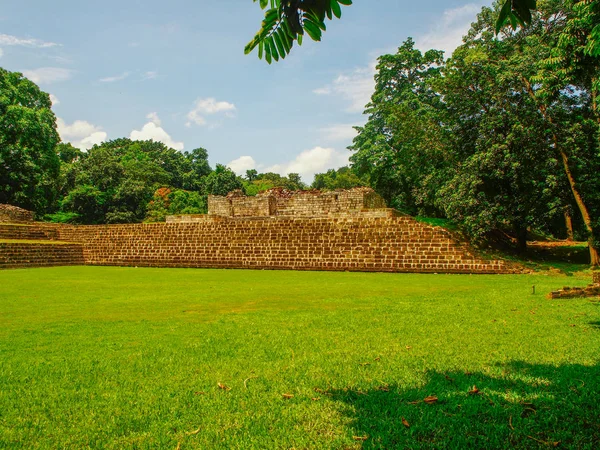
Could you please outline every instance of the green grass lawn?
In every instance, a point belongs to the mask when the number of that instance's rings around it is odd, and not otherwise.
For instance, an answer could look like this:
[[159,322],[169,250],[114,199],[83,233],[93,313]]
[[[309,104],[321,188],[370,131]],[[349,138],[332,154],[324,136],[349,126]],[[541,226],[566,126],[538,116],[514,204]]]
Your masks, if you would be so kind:
[[[544,294],[558,287],[588,284],[589,277],[542,275],[479,276],[86,267],[65,267],[0,271],[0,448],[49,449],[222,449],[495,448],[600,448],[600,303],[594,299],[548,300]],[[431,404],[422,401],[430,395],[439,399]]]

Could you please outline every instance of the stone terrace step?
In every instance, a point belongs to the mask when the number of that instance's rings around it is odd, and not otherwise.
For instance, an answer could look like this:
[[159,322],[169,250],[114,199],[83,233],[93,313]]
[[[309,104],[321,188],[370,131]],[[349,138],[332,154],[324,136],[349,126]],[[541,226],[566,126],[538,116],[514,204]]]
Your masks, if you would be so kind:
[[81,265],[85,264],[82,245],[80,244],[51,241],[0,240],[0,268],[42,267],[49,266]]
[[54,229],[46,228],[42,225],[32,224],[33,225],[11,224],[0,223],[0,239],[9,239],[40,240],[53,240],[58,239],[58,232]]

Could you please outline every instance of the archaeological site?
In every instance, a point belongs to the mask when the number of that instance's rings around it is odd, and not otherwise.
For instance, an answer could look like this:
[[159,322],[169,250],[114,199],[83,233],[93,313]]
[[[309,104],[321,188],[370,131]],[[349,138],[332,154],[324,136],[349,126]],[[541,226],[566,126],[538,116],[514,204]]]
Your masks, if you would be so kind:
[[225,197],[209,196],[209,210],[207,215],[170,216],[162,223],[99,225],[69,225],[34,222],[30,212],[8,205],[0,205],[0,268],[66,265],[93,265],[167,267],[273,269],[488,274],[516,272],[520,269],[502,260],[488,260],[478,255],[465,243],[443,228],[430,226],[386,207],[384,200],[369,187],[327,192],[273,189],[251,198],[236,190]]

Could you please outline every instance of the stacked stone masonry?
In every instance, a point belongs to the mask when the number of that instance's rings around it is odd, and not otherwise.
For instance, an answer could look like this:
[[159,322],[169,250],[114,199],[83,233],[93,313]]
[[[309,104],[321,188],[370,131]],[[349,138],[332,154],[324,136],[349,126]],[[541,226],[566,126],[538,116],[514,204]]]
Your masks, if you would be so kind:
[[502,261],[491,261],[478,258],[464,245],[458,243],[444,229],[428,226],[407,217],[372,218],[368,217],[324,218],[266,218],[253,220],[204,216],[204,220],[191,223],[170,223],[88,226],[54,226],[60,239],[82,243],[86,264],[126,266],[231,268],[315,270],[403,272],[478,273],[512,273],[520,270]]
[[239,191],[235,191],[226,196],[208,196],[208,214],[226,217],[266,217],[273,216],[296,217],[320,217],[336,215],[361,215],[366,211],[386,208],[385,201],[370,188],[358,188],[328,192],[314,191],[287,191],[283,189],[278,188],[269,190],[254,197],[245,196]]
[[33,222],[34,218],[33,213],[24,209],[10,205],[4,204],[0,204],[0,223],[28,223]]
[[0,242],[0,268],[40,267],[49,266],[82,265],[86,263],[83,256],[83,246],[79,244],[31,242],[20,243],[16,242]]
[[[515,273],[522,269],[500,260],[494,261],[480,258],[443,228],[429,226],[385,208],[380,197],[370,190],[359,189],[331,193],[291,195],[282,192],[253,199],[237,195],[212,199],[210,215],[172,217],[167,223],[82,226],[56,224],[0,224],[0,267],[19,267],[29,265],[79,264],[127,266],[274,269],[353,271],[468,273]],[[314,207],[316,216],[308,215]]]
[[552,299],[563,299],[587,297],[595,297],[600,296],[600,272],[594,272],[592,275],[592,283],[585,287],[564,287],[556,291],[550,292],[547,296],[547,298]]

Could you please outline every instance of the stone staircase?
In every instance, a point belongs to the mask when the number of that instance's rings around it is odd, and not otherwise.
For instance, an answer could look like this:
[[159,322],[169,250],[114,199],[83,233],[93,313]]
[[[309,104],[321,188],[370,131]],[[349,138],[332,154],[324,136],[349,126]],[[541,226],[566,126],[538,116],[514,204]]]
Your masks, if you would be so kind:
[[5,268],[38,267],[74,265],[84,265],[83,244],[59,240],[59,234],[57,229],[34,223],[25,224],[21,223],[0,223],[0,269]]
[[125,266],[271,269],[308,270],[491,274],[514,273],[522,272],[523,268],[502,260],[491,260],[480,256],[458,237],[443,228],[430,226],[390,209],[379,208],[362,211],[354,215],[331,215],[327,217],[223,217],[212,215],[176,218],[166,223],[81,226],[37,223],[0,223],[0,268],[35,267],[65,265],[102,265]]

